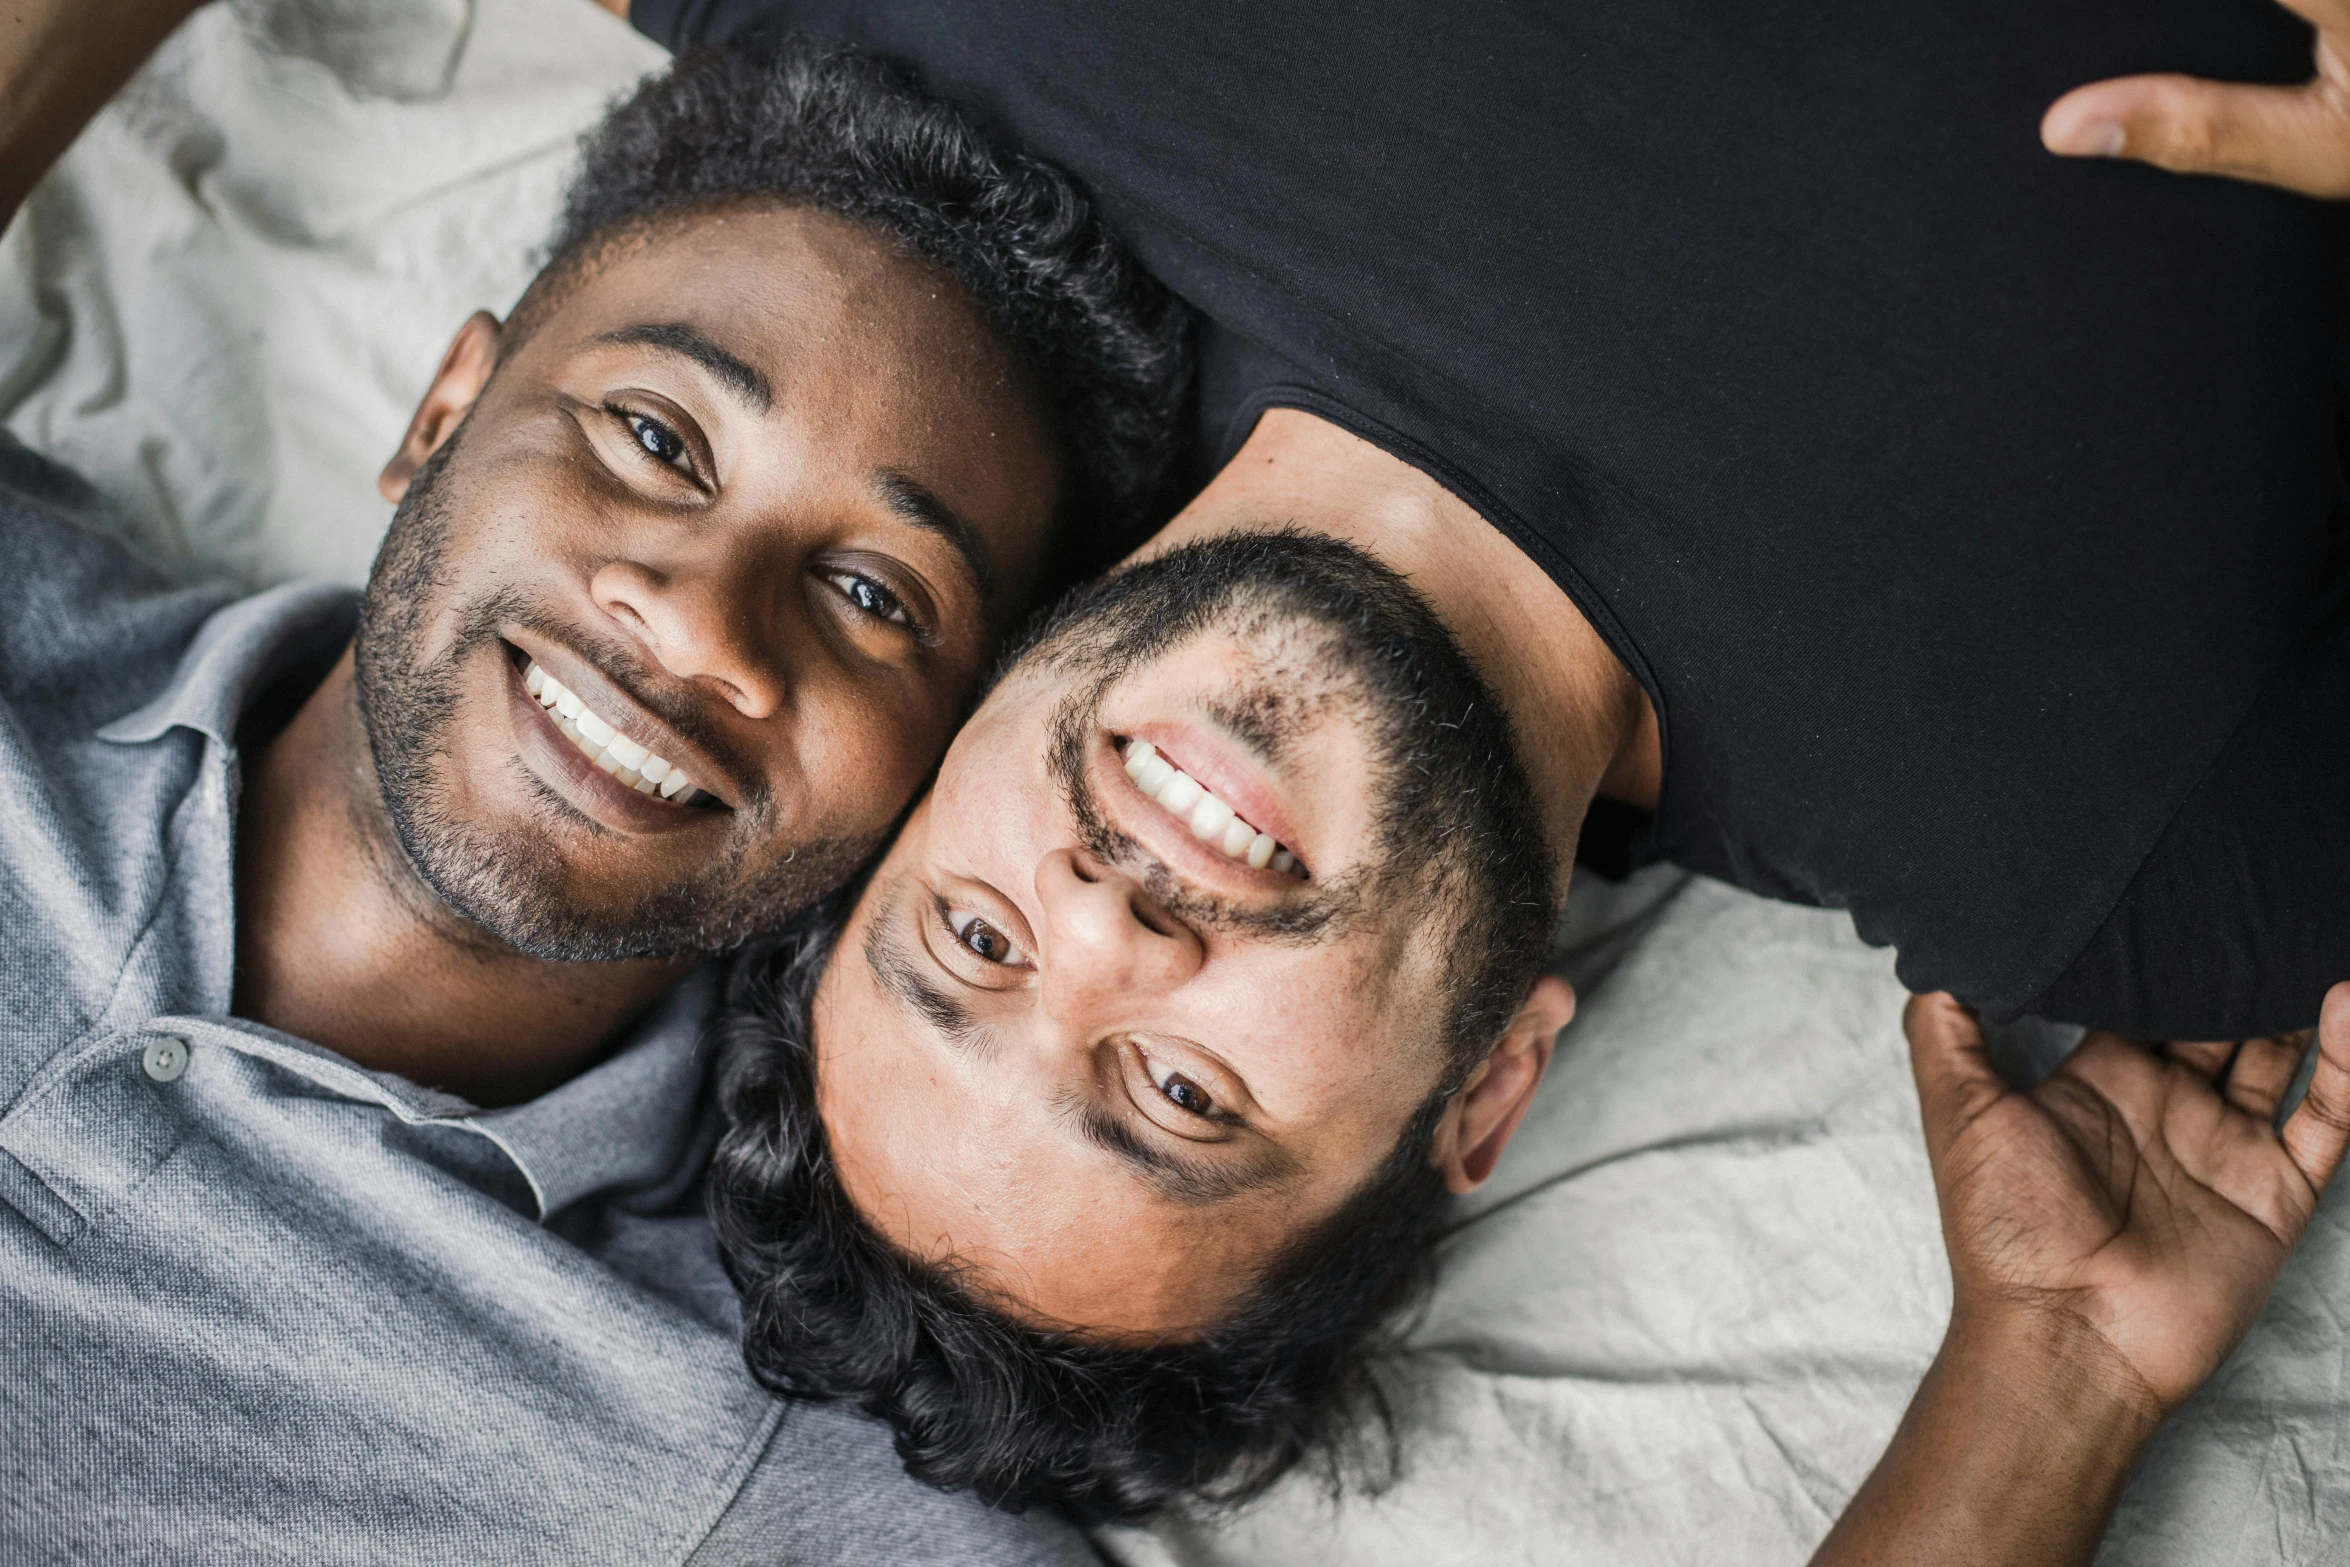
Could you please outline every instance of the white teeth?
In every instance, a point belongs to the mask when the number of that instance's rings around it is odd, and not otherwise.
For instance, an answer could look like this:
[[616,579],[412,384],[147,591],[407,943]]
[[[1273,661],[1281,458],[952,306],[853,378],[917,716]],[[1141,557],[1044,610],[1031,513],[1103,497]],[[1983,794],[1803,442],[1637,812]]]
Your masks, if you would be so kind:
[[1295,856],[1242,818],[1228,804],[1174,766],[1146,741],[1128,741],[1124,753],[1124,767],[1142,793],[1179,818],[1194,836],[1217,847],[1223,854],[1259,870],[1269,866],[1302,879],[1305,872]]
[[1207,791],[1187,774],[1176,770],[1156,794],[1157,802],[1178,816],[1186,817]]
[[555,715],[557,728],[593,764],[628,788],[673,800],[692,791],[693,787],[682,771],[593,712],[578,697],[533,661],[527,668],[524,681],[525,691]]

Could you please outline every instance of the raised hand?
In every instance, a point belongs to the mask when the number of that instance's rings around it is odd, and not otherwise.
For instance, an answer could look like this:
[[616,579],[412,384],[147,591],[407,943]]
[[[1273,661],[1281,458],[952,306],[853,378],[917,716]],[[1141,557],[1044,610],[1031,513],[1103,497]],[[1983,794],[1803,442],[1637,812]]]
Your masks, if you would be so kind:
[[2048,1080],[2027,1094],[2011,1090],[1991,1069],[1975,1016],[1943,994],[1914,999],[1905,1017],[1954,1277],[1953,1335],[1993,1318],[2079,1344],[2088,1371],[2117,1378],[2113,1391],[2143,1400],[2146,1413],[2159,1420],[2212,1374],[2253,1321],[2350,1144],[2350,982],[2329,994],[2318,1033],[2319,1060],[2308,1095],[2279,1134],[2272,1121],[2307,1046],[2307,1037],[2151,1047],[2092,1033]]
[[2120,157],[2143,161],[2174,172],[2219,175],[2266,183],[2325,198],[2350,197],[2350,0],[2280,0],[2318,29],[2312,79],[2297,87],[2227,84],[2181,75],[2145,75],[2100,81],[2068,92],[2047,110],[2040,129],[2045,147],[2061,155]]

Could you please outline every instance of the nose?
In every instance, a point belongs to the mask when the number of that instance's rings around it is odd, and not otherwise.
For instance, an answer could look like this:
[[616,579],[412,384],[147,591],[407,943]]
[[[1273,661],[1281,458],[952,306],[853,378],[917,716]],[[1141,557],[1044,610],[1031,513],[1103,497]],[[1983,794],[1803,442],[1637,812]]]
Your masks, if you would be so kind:
[[1080,850],[1064,849],[1048,854],[1039,866],[1034,885],[1044,922],[1041,1000],[1047,1015],[1081,1033],[1106,1008],[1164,996],[1193,977],[1205,957],[1196,933],[1157,909],[1139,883]]
[[721,563],[656,565],[622,558],[601,565],[590,579],[590,595],[599,607],[634,634],[668,672],[682,680],[710,687],[747,719],[764,719],[781,709],[788,686],[768,634],[769,607],[750,589],[753,573]]

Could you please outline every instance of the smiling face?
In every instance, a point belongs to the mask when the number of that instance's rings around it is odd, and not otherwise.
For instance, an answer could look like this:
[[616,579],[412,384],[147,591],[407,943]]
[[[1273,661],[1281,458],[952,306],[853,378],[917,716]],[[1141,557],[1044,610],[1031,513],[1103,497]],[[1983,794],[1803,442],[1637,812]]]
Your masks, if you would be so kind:
[[[1130,570],[1016,663],[953,743],[938,778],[865,889],[814,1001],[818,1096],[838,1176],[861,1213],[902,1252],[968,1269],[961,1276],[1022,1317],[1118,1336],[1183,1335],[1214,1322],[1294,1237],[1339,1206],[1387,1159],[1414,1113],[1456,1088],[1527,990],[1523,959],[1547,934],[1549,857],[1505,727],[1456,648],[1402,584],[1336,543],[1265,534],[1197,545]],[[1487,1124],[1450,1132],[1457,1167],[1462,1141],[1491,1141]]]
[[369,587],[359,642],[359,693],[384,797],[408,857],[446,901],[511,945],[543,957],[580,960],[712,951],[777,922],[843,879],[878,841],[943,747],[986,656],[1034,578],[1060,482],[1053,437],[1031,379],[956,286],[850,223],[802,209],[754,204],[666,219],[609,245],[533,310],[526,336],[499,357],[495,325],[478,316],[459,339],[386,485],[406,492]]

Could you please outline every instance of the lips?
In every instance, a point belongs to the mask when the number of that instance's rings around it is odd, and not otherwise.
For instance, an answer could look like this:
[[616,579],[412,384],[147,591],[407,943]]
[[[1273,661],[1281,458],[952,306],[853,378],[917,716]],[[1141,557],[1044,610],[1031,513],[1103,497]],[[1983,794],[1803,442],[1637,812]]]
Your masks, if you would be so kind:
[[690,806],[714,804],[714,798],[695,786],[685,772],[593,710],[577,694],[557,681],[535,661],[530,661],[523,680],[526,692],[553,715],[558,729],[593,764],[629,789]]
[[1178,820],[1192,836],[1228,857],[1256,869],[1270,868],[1302,880],[1307,878],[1307,870],[1292,851],[1239,815],[1233,807],[1159,753],[1150,742],[1130,738],[1123,747],[1124,768],[1140,792]]

